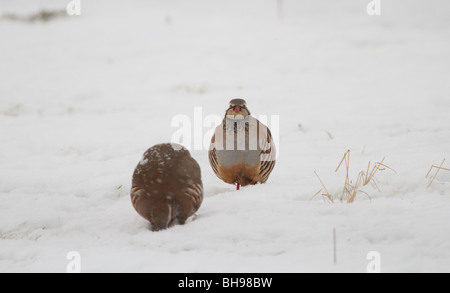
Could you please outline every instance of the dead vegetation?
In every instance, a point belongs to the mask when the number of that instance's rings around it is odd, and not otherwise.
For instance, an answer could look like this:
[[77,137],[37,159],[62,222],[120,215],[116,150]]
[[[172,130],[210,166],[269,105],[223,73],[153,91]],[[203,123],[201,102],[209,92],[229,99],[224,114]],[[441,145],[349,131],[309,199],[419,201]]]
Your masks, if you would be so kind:
[[57,18],[68,16],[65,10],[42,10],[35,13],[27,15],[22,15],[14,13],[5,13],[0,16],[0,20],[16,21],[29,23],[42,22],[48,22]]
[[443,170],[446,171],[450,171],[450,169],[442,167],[446,159],[444,158],[440,166],[432,165],[429,170],[426,176],[426,178],[428,178],[430,174],[434,167],[436,170],[437,168],[436,172],[431,178],[427,187],[428,189],[431,186],[437,176],[439,172],[439,171]]
[[314,172],[316,176],[319,180],[322,186],[322,187],[319,191],[315,193],[311,199],[321,193],[323,199],[330,202],[333,202],[337,199],[342,202],[352,203],[356,198],[359,193],[363,193],[370,198],[369,194],[361,189],[363,187],[370,184],[374,188],[380,191],[375,175],[379,172],[384,171],[388,169],[396,173],[393,169],[384,164],[385,158],[371,166],[371,162],[369,162],[366,169],[359,172],[355,180],[351,180],[349,175],[350,163],[350,150],[347,150],[344,154],[340,162],[335,171],[336,173],[340,169],[344,162],[345,168],[345,178],[344,185],[342,191],[340,195],[336,197],[329,193],[323,182],[317,173],[318,172]]

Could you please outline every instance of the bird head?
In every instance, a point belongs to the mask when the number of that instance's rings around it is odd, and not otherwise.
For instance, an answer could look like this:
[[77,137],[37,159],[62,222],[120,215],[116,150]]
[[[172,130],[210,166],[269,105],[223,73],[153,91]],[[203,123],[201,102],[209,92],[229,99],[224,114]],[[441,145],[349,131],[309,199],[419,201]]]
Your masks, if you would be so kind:
[[232,99],[229,104],[230,104],[229,108],[226,111],[226,116],[234,116],[234,118],[239,118],[235,116],[239,116],[242,119],[247,117],[250,113],[246,106],[246,102],[244,99],[236,98],[237,99]]

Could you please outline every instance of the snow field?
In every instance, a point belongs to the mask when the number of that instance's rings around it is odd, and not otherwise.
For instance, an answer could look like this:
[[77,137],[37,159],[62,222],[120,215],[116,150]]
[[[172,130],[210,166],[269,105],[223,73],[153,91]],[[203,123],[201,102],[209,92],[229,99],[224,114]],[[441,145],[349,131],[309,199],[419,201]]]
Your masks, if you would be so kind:
[[[133,1],[125,3],[106,1],[82,1],[82,16],[63,17],[44,23],[28,23],[0,20],[0,160],[0,272],[66,272],[68,251],[79,251],[82,272],[366,272],[368,251],[380,252],[382,272],[448,272],[450,265],[449,223],[448,218],[450,172],[441,171],[429,189],[425,176],[432,164],[439,165],[443,158],[450,159],[450,76],[448,3],[444,1],[383,1],[382,16],[367,17],[364,1],[284,1],[283,20],[276,18],[276,1]],[[171,127],[173,117],[180,114],[193,117],[194,107],[202,107],[203,115],[223,115],[230,97],[244,97],[253,115],[280,115],[280,153],[274,170],[267,184],[246,187],[238,191],[216,178],[209,165],[206,150],[191,150],[201,167],[206,198],[196,216],[185,225],[154,233],[148,231],[148,225],[132,208],[129,196],[132,172],[146,149],[157,143],[168,142],[177,128]],[[309,200],[322,187],[313,172],[318,173],[331,194],[338,195],[343,189],[345,171],[334,172],[344,152],[351,149],[350,178],[385,156],[385,163],[397,172],[386,170],[376,176],[381,191],[366,187],[353,204],[324,202],[319,195]],[[41,1],[34,3],[7,0],[1,2],[0,13],[32,14],[42,9],[65,9],[65,1]],[[337,263],[333,263],[332,228],[336,230]]]

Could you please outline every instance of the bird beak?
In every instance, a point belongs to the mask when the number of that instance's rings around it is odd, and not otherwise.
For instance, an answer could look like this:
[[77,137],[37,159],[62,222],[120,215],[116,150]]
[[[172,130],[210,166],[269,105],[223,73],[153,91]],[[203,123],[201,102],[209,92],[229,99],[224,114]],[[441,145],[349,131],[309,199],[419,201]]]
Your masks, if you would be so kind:
[[236,112],[240,112],[241,111],[241,107],[239,106],[234,106],[234,111]]

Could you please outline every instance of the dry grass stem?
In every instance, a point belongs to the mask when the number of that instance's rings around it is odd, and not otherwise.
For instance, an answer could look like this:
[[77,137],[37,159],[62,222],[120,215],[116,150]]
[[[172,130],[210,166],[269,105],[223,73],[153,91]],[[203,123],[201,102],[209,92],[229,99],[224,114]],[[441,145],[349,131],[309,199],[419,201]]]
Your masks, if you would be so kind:
[[333,141],[334,137],[329,131],[325,130],[325,131],[331,141],[332,139]]
[[324,189],[321,189],[315,193],[310,199],[311,200]]
[[323,188],[318,191],[311,199],[313,198],[323,190],[325,190],[325,193],[322,194],[322,198],[324,199],[325,202],[325,196],[330,202],[334,202],[333,200],[333,196],[329,193],[320,177],[319,176],[315,170],[314,172],[316,176],[320,182]]
[[431,179],[427,187],[428,189],[431,186],[438,174],[440,170],[449,171],[450,171],[450,169],[444,168],[442,167],[446,159],[444,158],[442,162],[439,166],[432,165],[429,170],[426,176],[427,179],[433,168],[435,168],[437,169],[435,174],[434,175]]

